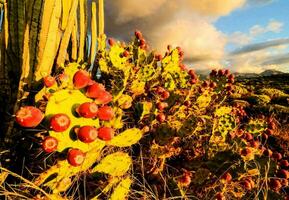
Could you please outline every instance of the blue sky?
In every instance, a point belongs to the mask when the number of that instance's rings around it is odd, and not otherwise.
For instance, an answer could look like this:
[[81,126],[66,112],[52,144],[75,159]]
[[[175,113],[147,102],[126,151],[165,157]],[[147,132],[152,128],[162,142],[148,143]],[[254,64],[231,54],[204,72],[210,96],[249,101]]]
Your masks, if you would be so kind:
[[[250,1],[244,6],[231,12],[229,15],[220,17],[214,23],[215,27],[228,36],[229,40],[225,47],[225,51],[227,55],[237,55],[236,58],[232,58],[224,59],[229,66],[234,64],[241,65],[238,70],[244,72],[248,71],[252,72],[257,71],[261,71],[267,69],[277,69],[285,72],[289,72],[289,50],[288,46],[289,30],[289,14],[288,16],[289,1],[285,0],[277,0],[268,2],[259,0],[259,4],[255,3],[250,3]],[[255,51],[251,51],[254,47],[259,45],[263,46]],[[271,41],[277,41],[272,45]],[[240,54],[235,52],[243,52]],[[253,59],[255,55],[257,59]]]
[[220,30],[226,34],[229,35],[237,31],[243,32],[248,34],[251,28],[256,25],[261,25],[259,26],[264,27],[271,21],[277,21],[283,24],[280,32],[268,32],[257,36],[253,38],[252,42],[264,42],[268,40],[289,37],[289,16],[288,12],[289,6],[289,1],[285,0],[276,0],[268,4],[263,5],[253,4],[249,4],[242,8],[236,10],[231,13],[227,16],[221,17],[215,22],[215,26]]

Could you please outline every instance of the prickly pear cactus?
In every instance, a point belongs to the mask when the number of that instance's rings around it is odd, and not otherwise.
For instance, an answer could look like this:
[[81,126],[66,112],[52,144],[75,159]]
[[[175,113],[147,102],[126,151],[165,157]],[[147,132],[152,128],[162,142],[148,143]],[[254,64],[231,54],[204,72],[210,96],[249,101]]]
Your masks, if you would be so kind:
[[[86,88],[76,89],[76,81],[83,81],[81,80],[76,80],[76,73],[80,70],[84,70],[81,66],[76,63],[71,63],[65,67],[63,72],[57,76],[58,82],[49,87],[44,87],[36,97],[36,101],[41,101],[41,96],[48,99],[45,111],[45,124],[49,129],[49,137],[55,138],[57,142],[57,146],[54,150],[62,154],[69,154],[70,149],[76,149],[81,151],[84,155],[83,162],[74,167],[74,163],[69,162],[69,157],[65,160],[59,160],[56,164],[46,171],[41,174],[34,182],[38,186],[40,185],[48,187],[56,194],[66,191],[71,185],[73,177],[83,172],[108,174],[112,177],[119,177],[119,181],[114,183],[114,185],[119,184],[116,189],[111,198],[115,199],[116,194],[120,193],[125,196],[128,193],[131,182],[131,178],[127,177],[125,182],[120,181],[120,177],[125,176],[128,172],[132,164],[132,160],[128,154],[119,148],[129,147],[138,142],[144,133],[139,129],[135,127],[123,129],[123,112],[121,107],[128,101],[130,101],[130,96],[121,96],[119,103],[111,101],[110,106],[114,114],[112,118],[108,120],[102,120],[98,118],[100,109],[103,105],[96,102],[97,99],[87,97],[87,93],[85,93]],[[84,126],[90,126],[96,129],[103,127],[114,129],[115,135],[108,139],[104,139],[100,137],[96,138],[93,142],[87,143],[80,140],[76,130]],[[70,122],[69,127],[62,131],[53,130],[52,123],[53,116],[59,114],[64,114],[69,117]],[[97,103],[98,113],[96,117],[89,118],[83,117],[78,109],[79,106],[87,102],[91,103]],[[104,156],[103,152],[104,148],[112,148],[119,147],[115,153]],[[122,184],[126,185],[127,190],[118,189]],[[58,125],[61,126],[61,120]],[[93,82],[89,84],[95,84]],[[85,87],[89,87],[87,84]]]
[[[90,174],[94,178],[95,191],[89,195],[89,199],[125,199],[129,195],[131,187],[135,192],[134,197],[142,199],[150,196],[168,198],[180,196],[187,200],[192,194],[197,194],[199,199],[213,198],[225,194],[231,199],[247,197],[246,189],[249,194],[257,193],[255,183],[267,182],[267,176],[256,170],[254,166],[268,161],[273,155],[266,139],[276,131],[276,123],[270,118],[256,118],[247,115],[245,105],[234,105],[232,98],[238,88],[234,87],[234,75],[227,70],[212,70],[207,80],[201,80],[192,69],[187,69],[183,63],[184,54],[180,47],[173,48],[169,45],[164,56],[147,50],[147,45],[140,32],[136,32],[134,40],[128,44],[117,42],[112,39],[108,40],[109,47],[99,49],[92,71],[88,71],[86,64],[70,63],[52,77],[44,77],[45,87],[35,96],[35,101],[44,105],[45,117],[35,109],[29,108],[18,115],[20,124],[36,126],[44,118],[43,124],[48,130],[43,139],[42,149],[49,153],[54,152],[57,158],[56,163],[37,177],[33,184],[41,187],[48,188],[53,195],[62,197],[68,194],[76,179],[83,174]],[[32,124],[22,117],[32,111],[38,113]],[[273,177],[276,173],[276,163],[267,169]],[[281,162],[279,154],[275,153],[275,162]],[[237,170],[233,177],[228,171]],[[100,43],[105,47],[104,36]],[[165,193],[169,189],[173,194]],[[139,146],[131,146],[139,142]],[[170,187],[164,189],[162,185]],[[284,177],[286,173],[282,171]],[[287,164],[284,160],[283,165]]]

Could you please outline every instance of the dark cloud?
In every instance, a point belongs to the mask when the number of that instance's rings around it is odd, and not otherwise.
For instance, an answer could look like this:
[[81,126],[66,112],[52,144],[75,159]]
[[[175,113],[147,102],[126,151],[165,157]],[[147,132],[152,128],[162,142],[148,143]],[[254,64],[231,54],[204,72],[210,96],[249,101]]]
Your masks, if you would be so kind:
[[[289,63],[289,53],[284,54],[270,57],[265,60],[262,64],[263,65],[277,65],[282,64]],[[289,66],[288,67],[289,69]]]
[[272,47],[279,46],[279,45],[288,44],[289,42],[289,38],[283,38],[281,39],[271,40],[269,41],[260,43],[252,44],[245,46],[230,53],[230,55],[238,55],[248,53],[265,49]]

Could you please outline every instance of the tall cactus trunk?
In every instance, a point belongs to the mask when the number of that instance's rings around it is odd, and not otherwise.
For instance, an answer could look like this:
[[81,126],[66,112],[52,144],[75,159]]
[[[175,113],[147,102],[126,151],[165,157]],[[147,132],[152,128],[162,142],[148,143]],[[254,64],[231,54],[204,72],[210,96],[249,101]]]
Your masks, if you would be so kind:
[[[0,0],[1,19],[2,23],[0,42],[1,47],[0,62],[0,83],[1,87],[0,96],[0,138],[4,138],[9,141],[13,135],[14,125],[13,115],[20,105],[26,101],[30,101],[33,95],[31,91],[36,90],[40,84],[42,78],[54,72],[56,68],[64,66],[66,59],[76,60],[81,63],[85,61],[89,58],[88,63],[93,64],[94,57],[96,52],[97,38],[104,33],[103,12],[103,0],[17,0]],[[86,19],[87,7],[91,7],[92,19]],[[98,23],[96,22],[97,10],[97,4],[99,7]],[[87,42],[88,35],[92,35]],[[85,48],[90,47],[90,52]]]

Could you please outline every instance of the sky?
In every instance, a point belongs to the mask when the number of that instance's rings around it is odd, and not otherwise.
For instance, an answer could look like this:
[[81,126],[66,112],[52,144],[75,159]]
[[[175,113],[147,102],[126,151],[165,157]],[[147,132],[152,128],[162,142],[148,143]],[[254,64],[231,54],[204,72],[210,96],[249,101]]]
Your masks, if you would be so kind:
[[185,63],[190,67],[199,70],[218,68],[228,68],[232,71],[237,72],[254,72],[259,73],[267,69],[274,69],[286,72],[289,72],[289,17],[288,13],[289,5],[289,0],[116,0],[105,0],[105,8],[106,32],[108,36],[121,40],[129,41],[136,29],[142,31],[151,48],[161,53],[164,53],[168,44],[175,46],[179,46],[185,51]]

